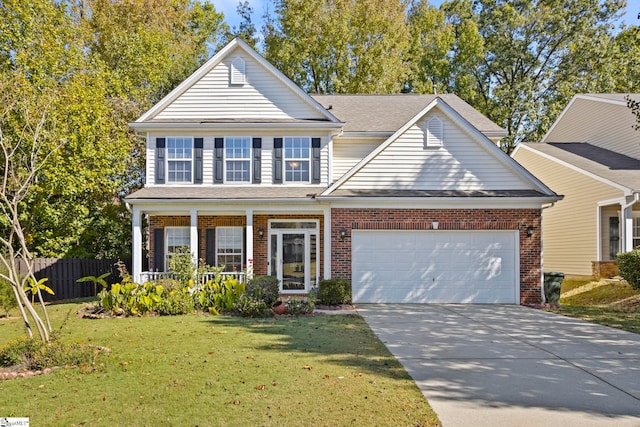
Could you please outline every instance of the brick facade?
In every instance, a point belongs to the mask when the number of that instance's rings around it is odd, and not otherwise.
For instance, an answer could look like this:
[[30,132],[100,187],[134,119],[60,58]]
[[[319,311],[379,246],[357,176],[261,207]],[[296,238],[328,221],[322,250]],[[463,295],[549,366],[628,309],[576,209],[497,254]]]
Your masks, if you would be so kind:
[[[323,278],[324,248],[324,220],[322,215],[309,215],[280,214],[276,215],[254,215],[253,222],[254,234],[253,238],[254,254],[254,275],[263,275],[268,274],[268,221],[275,219],[306,220],[313,219],[319,221],[319,236],[320,266],[320,277]],[[204,238],[204,230],[221,226],[246,226],[246,216],[198,216],[199,244],[198,257],[204,260],[206,252],[206,242]],[[156,268],[153,264],[154,255],[153,251],[154,245],[154,229],[170,226],[190,226],[190,216],[151,216],[149,222],[149,240],[149,264],[152,271]],[[258,236],[260,228],[264,231],[263,237]],[[162,270],[164,266],[160,266],[157,270]]]
[[[533,304],[541,302],[541,209],[399,209],[333,208],[332,213],[332,228],[331,232],[332,246],[331,268],[333,277],[351,280],[351,233],[352,229],[371,230],[431,230],[433,221],[439,221],[439,230],[519,230],[520,256],[520,304]],[[530,225],[534,227],[533,235],[529,237],[526,230]],[[345,238],[341,239],[340,232],[343,228],[346,232]]]

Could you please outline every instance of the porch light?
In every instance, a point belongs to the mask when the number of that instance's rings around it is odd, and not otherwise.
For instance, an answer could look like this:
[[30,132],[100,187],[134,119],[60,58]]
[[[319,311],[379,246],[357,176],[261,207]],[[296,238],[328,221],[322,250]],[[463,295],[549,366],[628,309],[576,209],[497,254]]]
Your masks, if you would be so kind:
[[261,226],[258,230],[259,237],[262,238],[264,237],[264,230]]
[[346,236],[346,231],[348,231],[344,228],[341,228],[340,231],[340,239],[343,240]]
[[438,230],[439,228],[439,221],[433,221],[432,223],[432,227],[434,230]]
[[527,232],[527,236],[530,237],[533,235],[535,229],[536,228],[532,226],[528,226],[526,232]]

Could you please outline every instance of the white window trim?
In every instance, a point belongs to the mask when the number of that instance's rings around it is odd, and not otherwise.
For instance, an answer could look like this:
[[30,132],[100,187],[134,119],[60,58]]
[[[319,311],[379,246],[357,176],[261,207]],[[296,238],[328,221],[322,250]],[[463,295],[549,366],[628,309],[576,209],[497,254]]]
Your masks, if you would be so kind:
[[[194,137],[190,136],[185,136],[173,135],[166,137],[166,150],[165,161],[166,179],[166,183],[175,184],[193,184],[194,176]],[[170,170],[169,166],[171,161],[185,161],[188,159],[170,159],[169,154],[169,139],[186,139],[191,141],[191,157],[189,160],[191,167],[191,177],[190,181],[172,181],[170,178]]]
[[[308,136],[289,136],[283,137],[282,154],[282,180],[283,184],[306,184],[311,183],[312,179],[312,149],[312,137]],[[287,139],[293,139],[296,138],[304,138],[308,139],[309,145],[309,155],[306,159],[304,158],[294,158],[288,159],[286,156],[286,143]],[[287,180],[286,175],[286,169],[288,161],[307,161],[309,165],[309,175],[308,180],[304,181],[291,181]]]
[[239,272],[243,270],[243,263],[245,251],[245,247],[243,227],[241,226],[217,226],[215,234],[215,267],[221,267],[221,266],[217,258],[221,255],[230,255],[228,254],[221,254],[219,250],[219,239],[220,235],[219,231],[223,229],[233,229],[240,230],[241,245],[239,254],[231,254],[235,256],[240,255],[240,265]]
[[[252,183],[253,173],[252,163],[253,161],[253,157],[252,136],[224,136],[223,154],[223,183],[227,184],[248,184]],[[240,160],[241,159],[227,159],[227,142],[228,138],[247,138],[249,143],[249,154],[248,158]],[[227,161],[249,161],[249,175],[248,180],[244,181],[229,181],[227,178]]]
[[[424,148],[438,148],[443,146],[444,138],[444,130],[443,121],[439,117],[435,116],[430,118],[427,122],[427,129],[424,144]],[[434,134],[432,131],[432,125],[436,125],[438,134]]]
[[169,252],[169,230],[176,230],[180,229],[184,231],[186,230],[186,233],[189,238],[189,243],[186,245],[181,245],[191,247],[190,234],[190,226],[165,226],[164,229],[164,260],[165,266],[164,264],[165,271],[169,271],[169,262],[170,256],[174,254],[174,252]]

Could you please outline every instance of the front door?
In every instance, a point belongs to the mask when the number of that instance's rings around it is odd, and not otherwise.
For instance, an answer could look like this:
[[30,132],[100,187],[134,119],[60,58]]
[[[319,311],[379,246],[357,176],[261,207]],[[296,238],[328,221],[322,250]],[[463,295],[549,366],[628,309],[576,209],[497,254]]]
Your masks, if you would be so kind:
[[316,286],[318,275],[318,257],[317,244],[318,232],[317,223],[312,221],[298,222],[289,221],[285,222],[272,221],[269,227],[269,268],[270,274],[277,277],[281,284],[281,292],[286,293],[307,293],[311,286]]

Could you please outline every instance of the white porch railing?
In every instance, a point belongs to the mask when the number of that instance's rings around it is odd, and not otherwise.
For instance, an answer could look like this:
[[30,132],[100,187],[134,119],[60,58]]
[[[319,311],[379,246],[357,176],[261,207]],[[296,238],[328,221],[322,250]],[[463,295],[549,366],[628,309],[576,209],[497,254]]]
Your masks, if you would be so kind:
[[[173,279],[177,276],[171,272],[155,272],[150,271],[146,272],[141,272],[141,283],[163,279]],[[245,272],[221,272],[217,274],[227,277],[231,277],[235,279],[240,283],[245,283]],[[201,282],[205,283],[215,277],[216,273],[210,272],[212,273],[206,273],[202,275]]]

